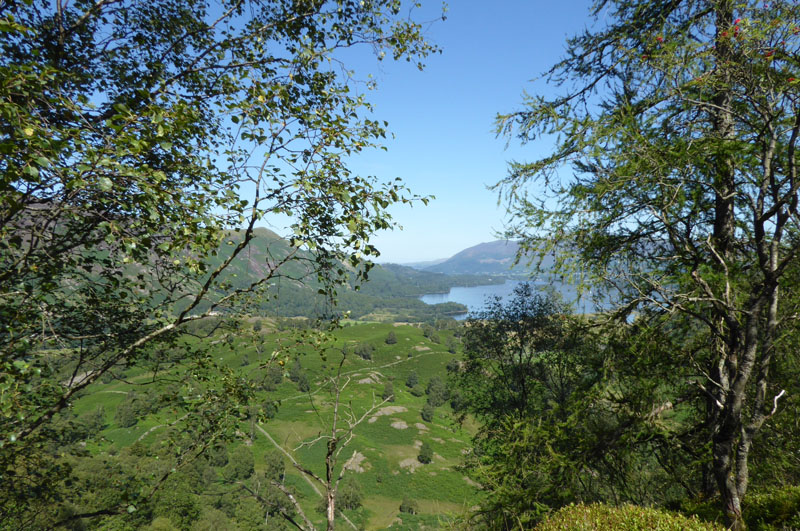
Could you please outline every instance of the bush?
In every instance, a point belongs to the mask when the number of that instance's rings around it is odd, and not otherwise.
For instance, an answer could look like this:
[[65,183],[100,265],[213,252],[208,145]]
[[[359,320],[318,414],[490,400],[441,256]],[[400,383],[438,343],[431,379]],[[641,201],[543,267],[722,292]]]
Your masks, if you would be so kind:
[[416,372],[412,371],[407,377],[405,384],[408,388],[414,388],[419,382],[418,376]]
[[694,517],[688,517],[675,513],[649,508],[630,505],[616,507],[599,504],[591,505],[572,505],[564,507],[553,513],[533,529],[540,531],[589,531],[605,529],[611,529],[619,531],[645,531],[655,529],[662,531],[721,531],[726,529],[719,524],[704,522]]
[[301,373],[298,379],[297,384],[298,390],[301,392],[306,392],[310,391],[310,384],[307,377],[305,373]]
[[744,501],[743,517],[749,529],[769,531],[784,529],[800,529],[800,486],[789,486],[787,487],[775,488],[762,492],[749,494]]
[[391,402],[395,402],[395,396],[393,388],[393,385],[391,381],[386,381],[382,397],[383,400],[387,400]]
[[397,339],[396,335],[394,331],[390,331],[385,340],[385,343],[389,345],[395,344],[397,343]]
[[[347,476],[339,484],[336,495],[336,510],[353,510],[361,507],[363,499],[363,494],[358,480],[351,476]],[[317,507],[317,511],[324,514],[327,508],[325,496],[320,501]]]
[[440,377],[436,376],[430,380],[425,392],[428,396],[428,401],[433,407],[437,407],[445,403],[449,397],[449,392],[443,380]]
[[223,476],[226,481],[232,482],[238,480],[243,480],[248,478],[254,473],[254,459],[252,451],[246,446],[240,444],[230,455],[229,462],[223,470]]
[[426,403],[423,407],[421,411],[421,415],[422,419],[426,422],[430,422],[433,420],[434,412],[434,407],[430,403]]
[[425,393],[425,389],[420,385],[416,385],[410,389],[411,394],[416,397],[420,397],[424,395]]
[[299,359],[295,359],[289,372],[289,378],[292,382],[297,383],[302,375],[302,366]]
[[417,514],[419,510],[417,502],[415,500],[407,498],[403,498],[403,499],[398,510],[402,513],[413,514]]
[[432,462],[433,456],[433,452],[431,446],[427,442],[423,442],[420,448],[420,452],[418,456],[418,461],[424,464],[428,464]]
[[374,348],[370,343],[362,343],[357,344],[354,350],[355,354],[365,360],[372,360],[372,356],[374,351]]

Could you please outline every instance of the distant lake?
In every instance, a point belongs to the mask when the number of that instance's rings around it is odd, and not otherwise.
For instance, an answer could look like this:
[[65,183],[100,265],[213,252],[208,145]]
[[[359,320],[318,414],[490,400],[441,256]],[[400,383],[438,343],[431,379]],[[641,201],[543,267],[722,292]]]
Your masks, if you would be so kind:
[[[483,311],[487,302],[497,297],[506,300],[518,285],[525,281],[513,280],[506,280],[504,284],[483,285],[468,287],[452,287],[448,293],[425,294],[418,298],[427,304],[436,304],[448,302],[453,302],[465,304],[471,313]],[[576,292],[573,286],[556,283],[552,286],[560,292],[566,301],[573,303],[576,299]],[[575,308],[576,313],[588,313],[594,311],[594,305],[585,296]],[[549,288],[549,283],[541,282],[530,282],[543,291]],[[455,320],[464,320],[469,314],[465,313],[454,316]]]

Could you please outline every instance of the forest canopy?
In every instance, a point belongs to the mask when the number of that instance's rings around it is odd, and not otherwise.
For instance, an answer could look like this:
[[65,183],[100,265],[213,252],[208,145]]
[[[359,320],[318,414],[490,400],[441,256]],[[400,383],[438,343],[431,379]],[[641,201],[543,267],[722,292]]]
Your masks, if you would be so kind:
[[[364,44],[367,53],[420,63],[435,48],[423,40],[420,26],[397,1],[195,0],[31,2],[0,2],[0,434],[0,519],[49,528],[61,515],[45,510],[49,502],[69,495],[70,467],[59,441],[65,431],[62,421],[76,396],[103,377],[117,377],[122,369],[137,365],[156,367],[168,356],[187,365],[182,392],[165,397],[193,415],[186,417],[184,442],[174,460],[176,467],[234,428],[253,391],[199,351],[176,352],[175,340],[188,323],[233,313],[254,298],[270,296],[270,282],[282,276],[301,282],[310,277],[329,298],[346,270],[377,254],[369,235],[393,224],[385,209],[393,203],[416,200],[399,181],[384,183],[350,172],[346,157],[375,146],[385,134],[384,123],[372,118],[365,83],[341,61],[340,50]],[[224,271],[253,241],[255,224],[275,214],[290,217],[294,245],[260,265],[264,275],[246,286],[232,286]],[[145,488],[135,485],[120,499],[86,509],[92,514],[123,512],[166,482],[169,470]]]

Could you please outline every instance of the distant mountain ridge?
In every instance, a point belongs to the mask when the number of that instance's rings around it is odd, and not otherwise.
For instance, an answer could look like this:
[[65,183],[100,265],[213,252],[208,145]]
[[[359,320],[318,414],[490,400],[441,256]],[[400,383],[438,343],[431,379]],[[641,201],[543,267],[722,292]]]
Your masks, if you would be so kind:
[[[273,268],[278,267],[278,274],[269,282],[268,297],[257,306],[264,315],[318,317],[349,312],[351,318],[379,321],[426,321],[467,312],[466,306],[452,302],[430,305],[419,300],[419,296],[430,293],[447,293],[452,286],[472,286],[499,283],[499,279],[483,276],[445,274],[393,264],[376,265],[369,273],[369,280],[356,287],[352,281],[337,288],[337,307],[331,307],[328,301],[317,292],[321,286],[314,271],[314,254],[293,248],[288,240],[265,228],[256,228],[250,245],[231,262],[222,278],[237,288],[245,288],[268,275]],[[230,232],[224,240],[219,254],[211,260],[213,266],[219,265],[229,255],[227,248],[241,241],[244,232]],[[354,273],[349,264],[341,264],[341,269]]]
[[496,240],[491,242],[481,243],[461,251],[450,258],[438,264],[433,265],[423,268],[427,271],[443,273],[451,275],[456,274],[473,274],[515,276],[528,276],[532,270],[527,265],[524,260],[518,264],[513,265],[520,248],[519,243],[512,240]]

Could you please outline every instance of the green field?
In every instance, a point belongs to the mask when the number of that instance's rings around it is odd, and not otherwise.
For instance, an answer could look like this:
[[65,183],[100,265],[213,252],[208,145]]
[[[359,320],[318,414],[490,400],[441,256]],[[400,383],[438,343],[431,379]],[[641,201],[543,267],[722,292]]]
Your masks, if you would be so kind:
[[[242,422],[239,439],[228,447],[229,454],[239,445],[247,445],[254,455],[256,474],[263,470],[265,453],[281,450],[286,466],[285,485],[295,490],[306,515],[324,528],[323,514],[317,510],[323,488],[291,465],[292,459],[324,478],[325,440],[311,441],[330,432],[335,400],[330,380],[339,370],[341,387],[339,425],[346,427],[347,418],[362,419],[353,431],[353,437],[339,455],[336,471],[347,465],[344,476],[356,479],[363,495],[362,507],[344,513],[355,526],[378,530],[390,525],[401,530],[438,526],[449,514],[462,513],[477,502],[477,491],[473,483],[457,468],[470,443],[471,432],[454,422],[449,402],[436,408],[432,422],[423,421],[420,413],[428,396],[415,396],[405,384],[409,374],[415,371],[423,388],[434,375],[446,381],[447,365],[455,356],[446,346],[453,330],[441,330],[426,338],[422,327],[409,324],[349,324],[333,332],[324,354],[308,348],[289,350],[273,358],[273,353],[291,332],[278,332],[271,321],[263,320],[255,348],[252,338],[222,342],[209,337],[214,359],[242,376],[257,380],[271,367],[282,367],[283,379],[273,390],[258,392],[256,402],[279,401],[275,417],[261,422]],[[123,377],[103,384],[74,404],[76,415],[84,415],[103,405],[107,425],[93,443],[86,445],[90,452],[115,454],[138,442],[146,446],[157,445],[162,433],[186,414],[180,410],[160,409],[140,418],[133,426],[120,427],[114,417],[130,391],[144,394],[150,385],[162,385],[169,373],[162,373],[156,384],[152,384],[153,374],[140,369],[127,371]],[[309,383],[309,390],[302,393],[290,378],[298,362]],[[422,465],[417,458],[423,441],[433,448],[432,463]],[[416,501],[418,514],[400,513],[399,508],[404,498]],[[371,359],[364,359],[356,353],[358,345],[372,346]],[[393,382],[394,401],[382,400],[386,382]],[[228,489],[221,480],[210,492]],[[388,333],[394,332],[396,343],[386,344]],[[196,346],[199,340],[190,338],[186,340]],[[339,526],[351,527],[344,521]]]

